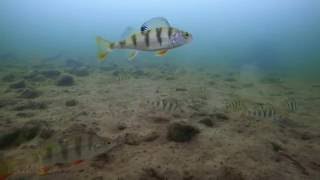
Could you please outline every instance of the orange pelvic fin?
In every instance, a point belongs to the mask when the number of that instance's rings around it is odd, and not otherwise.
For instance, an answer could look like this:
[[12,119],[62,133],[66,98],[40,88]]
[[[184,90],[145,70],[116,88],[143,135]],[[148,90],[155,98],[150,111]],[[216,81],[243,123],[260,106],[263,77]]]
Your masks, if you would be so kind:
[[38,175],[42,176],[47,175],[50,169],[50,167],[48,166],[44,166],[40,168],[38,174]]
[[156,52],[156,56],[163,56],[167,54],[168,50],[161,50]]
[[80,164],[84,162],[84,160],[76,160],[72,162],[72,165],[76,165]]
[[8,173],[6,174],[0,175],[0,180],[5,180],[13,173]]

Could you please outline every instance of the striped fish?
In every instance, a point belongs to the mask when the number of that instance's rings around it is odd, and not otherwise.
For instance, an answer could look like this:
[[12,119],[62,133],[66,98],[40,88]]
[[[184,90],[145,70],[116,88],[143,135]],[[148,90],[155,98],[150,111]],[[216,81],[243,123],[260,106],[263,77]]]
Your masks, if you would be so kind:
[[9,163],[5,161],[1,155],[0,153],[0,180],[4,180],[11,175],[12,171],[12,170]]
[[261,118],[266,119],[275,119],[277,118],[277,114],[275,108],[270,104],[257,104],[253,109],[249,110],[248,109],[247,115],[251,117]]
[[189,33],[170,26],[170,25],[166,19],[161,17],[157,17],[151,19],[142,25],[140,29],[140,32],[136,32],[132,34],[127,38],[123,40],[116,42],[110,42],[106,40],[99,36],[95,39],[98,47],[98,57],[101,61],[105,60],[110,52],[115,49],[130,49],[134,50],[129,54],[129,60],[133,60],[138,53],[138,51],[156,51],[156,55],[160,56],[164,56],[168,50],[181,46],[188,43],[192,40],[192,35]]
[[56,142],[49,143],[42,147],[38,154],[39,159],[42,163],[47,165],[47,166],[59,164],[74,163],[76,164],[85,160],[91,159],[96,156],[106,151],[112,147],[109,141],[103,138],[98,136],[94,132],[80,135],[70,138],[63,139]]
[[123,72],[119,73],[116,77],[116,80],[119,82],[125,81],[130,79],[133,78],[129,73],[125,72]]
[[209,96],[209,94],[207,88],[203,86],[201,86],[194,88],[190,89],[189,94],[190,92],[190,96],[192,96],[194,98],[198,98],[202,100],[207,100]]
[[287,108],[287,111],[292,113],[297,111],[298,107],[297,109],[297,101],[293,98],[289,98],[285,100],[285,104]]
[[235,100],[234,100],[230,102],[225,105],[225,110],[228,112],[238,112],[243,110],[247,108],[246,107],[245,105],[241,100],[237,99]]
[[36,149],[30,154],[34,156],[34,162],[31,163],[19,164],[16,165],[20,167],[15,167],[11,174],[9,179],[13,178],[33,176],[41,176],[51,174],[57,171],[61,170],[61,167],[71,167],[79,164],[87,160],[91,160],[98,155],[107,152],[115,146],[115,143],[110,142],[110,140],[99,136],[92,132],[82,132],[82,134],[69,135],[60,137],[56,137],[50,140]]
[[150,105],[153,110],[161,111],[166,112],[173,113],[181,110],[178,101],[175,99],[164,98],[162,99],[158,99],[154,101],[147,101],[147,104]]

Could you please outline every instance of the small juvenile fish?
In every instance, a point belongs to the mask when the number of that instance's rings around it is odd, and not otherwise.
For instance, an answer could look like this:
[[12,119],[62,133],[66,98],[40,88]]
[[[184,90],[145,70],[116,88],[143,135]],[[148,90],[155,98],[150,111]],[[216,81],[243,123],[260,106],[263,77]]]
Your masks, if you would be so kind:
[[180,30],[176,28],[172,27],[166,19],[162,17],[157,17],[149,20],[142,25],[140,29],[140,32],[136,32],[132,34],[127,38],[123,40],[116,42],[110,42],[106,40],[99,36],[95,39],[98,47],[98,57],[101,61],[105,60],[110,52],[115,49],[130,49],[134,50],[129,54],[129,60],[133,60],[135,58],[139,51],[156,51],[156,55],[160,56],[164,56],[168,50],[181,46],[188,43],[192,41],[192,36],[190,33]]
[[119,82],[128,80],[132,78],[133,77],[129,75],[131,74],[125,72],[121,72],[123,73],[120,73],[116,76],[116,80],[119,81]]
[[209,94],[207,88],[203,86],[198,86],[200,87],[192,88],[190,89],[189,93],[192,98],[200,99],[203,100],[207,100],[209,96]]
[[292,112],[290,113],[296,112],[298,108],[297,107],[297,103],[295,99],[293,98],[289,98],[285,100],[285,102],[288,112]]
[[259,104],[251,110],[247,110],[249,111],[247,112],[248,116],[260,118],[275,119],[277,118],[277,114],[275,108],[270,104]]
[[207,89],[208,88],[203,87],[199,87],[199,98],[204,100],[208,99],[209,95]]
[[175,99],[164,98],[162,99],[158,99],[154,101],[147,101],[147,105],[148,103],[153,109],[166,112],[175,112],[180,110],[179,104],[177,100]]
[[236,99],[238,100],[234,100],[230,102],[225,105],[225,108],[227,112],[238,112],[246,109],[246,107],[244,103],[240,100]]

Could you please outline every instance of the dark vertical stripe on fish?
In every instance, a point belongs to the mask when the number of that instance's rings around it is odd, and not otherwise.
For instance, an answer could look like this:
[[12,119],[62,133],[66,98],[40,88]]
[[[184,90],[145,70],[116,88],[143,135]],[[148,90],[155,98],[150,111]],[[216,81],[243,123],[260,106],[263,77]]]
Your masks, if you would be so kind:
[[162,28],[160,27],[161,28],[156,28],[156,34],[158,42],[160,45],[161,47],[162,45],[162,39],[161,38]]
[[92,150],[93,146],[93,133],[90,133],[88,137],[88,150]]
[[258,110],[258,117],[261,117],[262,116],[262,112],[261,111],[263,110],[259,109],[261,110]]
[[115,45],[115,43],[111,43],[110,46],[111,49],[113,49]]
[[173,103],[169,103],[169,108],[168,106],[169,111],[173,111],[174,109],[174,104]]
[[135,34],[131,36],[131,39],[135,48],[137,45],[137,39]]
[[272,117],[273,112],[272,108],[270,111],[269,109],[268,116],[268,117]]
[[49,161],[51,161],[53,157],[53,148],[51,146],[47,146],[49,147],[46,147],[46,150],[44,158]]
[[120,47],[123,48],[125,47],[126,43],[126,41],[124,40],[122,41],[120,41]]
[[60,142],[61,153],[62,157],[64,160],[68,160],[69,156],[69,153],[68,148],[66,143]]
[[164,111],[166,108],[168,103],[167,100],[163,99],[162,102]]
[[75,141],[75,151],[79,159],[82,155],[82,137],[80,136],[76,138]]
[[146,47],[149,47],[150,45],[150,39],[149,34],[150,36],[150,30],[149,30],[144,33],[145,39],[145,43]]
[[173,28],[171,27],[169,27],[168,32],[168,37],[170,38],[172,34]]

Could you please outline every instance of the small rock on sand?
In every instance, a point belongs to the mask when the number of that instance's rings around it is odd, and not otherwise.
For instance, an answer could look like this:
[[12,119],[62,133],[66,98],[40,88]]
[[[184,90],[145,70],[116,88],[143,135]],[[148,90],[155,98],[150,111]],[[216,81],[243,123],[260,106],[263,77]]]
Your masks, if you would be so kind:
[[213,121],[209,118],[204,118],[200,120],[199,123],[202,124],[203,124],[208,127],[213,127],[214,125]]
[[153,141],[159,137],[159,134],[157,132],[150,130],[149,131],[137,133],[126,133],[125,136],[125,143],[129,145],[138,145],[143,142],[149,142]]
[[168,127],[167,138],[169,141],[182,142],[186,142],[191,141],[191,140],[194,136],[200,132],[199,129],[193,126],[183,122],[177,122],[170,124]]
[[58,80],[56,84],[58,85],[56,86],[72,86],[74,83],[74,78],[72,76],[68,75],[64,75],[62,76],[58,79]]
[[39,97],[41,93],[38,91],[34,89],[28,88],[26,88],[22,90],[20,96],[18,97],[29,99],[31,99]]
[[51,79],[59,77],[61,73],[60,71],[56,70],[43,70],[45,71],[41,71],[40,73],[47,78],[53,78]]
[[6,82],[10,82],[14,81],[16,77],[15,76],[14,74],[8,74],[2,77],[2,81]]
[[25,81],[22,80],[22,81],[17,82],[10,85],[9,87],[12,89],[21,89],[26,87],[26,85]]
[[67,101],[66,100],[65,105],[69,107],[74,106],[76,106],[78,103],[79,102],[74,99],[72,99]]

